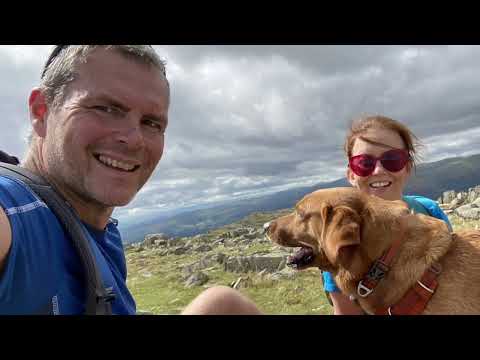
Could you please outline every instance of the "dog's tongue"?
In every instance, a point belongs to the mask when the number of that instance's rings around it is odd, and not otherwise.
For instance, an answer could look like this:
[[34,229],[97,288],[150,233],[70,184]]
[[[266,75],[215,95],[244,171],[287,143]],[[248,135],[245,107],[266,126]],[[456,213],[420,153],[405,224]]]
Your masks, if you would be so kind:
[[300,268],[305,266],[312,262],[314,258],[313,250],[307,247],[303,247],[293,255],[289,257],[287,261],[287,265],[296,268]]

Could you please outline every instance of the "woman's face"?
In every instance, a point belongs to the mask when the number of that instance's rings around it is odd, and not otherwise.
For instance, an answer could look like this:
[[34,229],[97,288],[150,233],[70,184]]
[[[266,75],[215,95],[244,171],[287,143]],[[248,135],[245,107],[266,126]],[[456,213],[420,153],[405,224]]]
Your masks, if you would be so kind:
[[[401,170],[397,172],[390,172],[384,169],[380,161],[377,161],[373,173],[365,177],[361,177],[355,174],[349,167],[347,170],[347,178],[353,187],[357,188],[363,192],[380,197],[386,200],[401,200],[406,183],[410,174],[410,162]],[[371,129],[364,133],[362,136],[378,144],[374,144],[365,141],[359,138],[355,140],[351,156],[355,156],[363,154],[371,155],[375,157],[379,157],[385,152],[392,149],[405,149],[405,145],[401,137],[397,132],[387,129]]]

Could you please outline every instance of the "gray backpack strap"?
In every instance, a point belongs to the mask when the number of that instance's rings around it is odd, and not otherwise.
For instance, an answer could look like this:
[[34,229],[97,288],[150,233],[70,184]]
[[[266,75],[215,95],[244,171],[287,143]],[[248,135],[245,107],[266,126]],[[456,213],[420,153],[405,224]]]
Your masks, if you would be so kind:
[[108,315],[112,314],[110,302],[116,297],[112,288],[105,289],[95,260],[88,240],[88,235],[86,228],[82,225],[80,220],[73,207],[48,183],[42,178],[20,167],[0,162],[0,175],[20,180],[27,184],[46,204],[58,219],[71,240],[77,253],[80,257],[84,271],[87,297],[85,314],[90,315]]

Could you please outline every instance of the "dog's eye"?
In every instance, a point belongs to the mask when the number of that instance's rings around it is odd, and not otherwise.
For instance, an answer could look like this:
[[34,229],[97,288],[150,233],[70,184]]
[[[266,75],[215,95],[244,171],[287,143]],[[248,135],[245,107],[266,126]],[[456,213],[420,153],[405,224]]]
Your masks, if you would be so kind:
[[299,216],[301,220],[305,220],[309,218],[310,215],[306,213],[302,210],[300,209],[296,209],[296,212],[298,216]]

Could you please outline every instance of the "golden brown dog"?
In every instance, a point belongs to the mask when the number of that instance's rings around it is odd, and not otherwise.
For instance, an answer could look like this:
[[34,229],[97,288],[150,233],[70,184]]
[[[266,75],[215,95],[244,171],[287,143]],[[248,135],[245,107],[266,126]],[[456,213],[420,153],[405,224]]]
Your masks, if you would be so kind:
[[[299,269],[314,267],[331,272],[338,286],[344,294],[355,296],[362,308],[369,314],[373,314],[379,309],[395,305],[434,262],[439,262],[443,270],[438,277],[438,287],[424,310],[423,314],[480,314],[480,231],[466,231],[455,233],[450,233],[446,224],[441,220],[421,214],[413,214],[402,201],[387,201],[374,196],[364,194],[353,188],[335,188],[316,191],[306,196],[297,204],[293,213],[279,218],[269,223],[266,229],[267,237],[278,245],[302,248],[289,260],[289,264]],[[380,280],[372,293],[364,298],[358,296],[357,287],[374,262],[384,254],[398,237],[402,237],[399,249],[392,261],[390,271]]]

